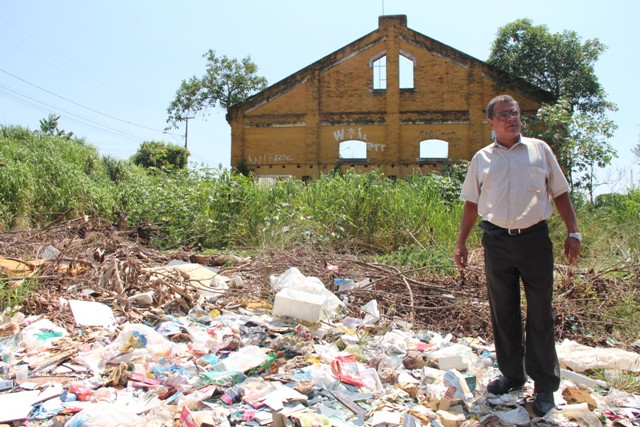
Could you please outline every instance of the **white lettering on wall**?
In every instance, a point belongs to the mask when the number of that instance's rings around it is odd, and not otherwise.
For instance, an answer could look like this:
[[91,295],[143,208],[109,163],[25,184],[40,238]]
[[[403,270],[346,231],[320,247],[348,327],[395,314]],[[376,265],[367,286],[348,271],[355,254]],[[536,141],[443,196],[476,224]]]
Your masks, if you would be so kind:
[[292,162],[294,157],[290,154],[281,154],[263,153],[265,154],[253,155],[249,155],[248,160],[249,164],[254,165],[260,165],[264,163],[285,162]]
[[333,131],[334,140],[339,141],[350,140],[354,139],[361,140],[367,142],[367,135],[363,131],[361,127],[356,129],[350,127],[348,128],[344,128]]
[[367,143],[367,150],[369,151],[384,152],[386,145],[387,144],[381,144]]

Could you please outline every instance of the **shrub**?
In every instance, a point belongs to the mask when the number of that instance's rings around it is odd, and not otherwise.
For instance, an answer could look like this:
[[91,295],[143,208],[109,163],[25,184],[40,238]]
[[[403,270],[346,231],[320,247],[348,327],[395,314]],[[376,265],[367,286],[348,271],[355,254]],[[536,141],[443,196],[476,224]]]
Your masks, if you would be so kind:
[[186,148],[171,144],[159,141],[150,141],[142,144],[136,153],[132,156],[131,161],[135,164],[148,168],[167,169],[185,169],[188,163],[189,154]]

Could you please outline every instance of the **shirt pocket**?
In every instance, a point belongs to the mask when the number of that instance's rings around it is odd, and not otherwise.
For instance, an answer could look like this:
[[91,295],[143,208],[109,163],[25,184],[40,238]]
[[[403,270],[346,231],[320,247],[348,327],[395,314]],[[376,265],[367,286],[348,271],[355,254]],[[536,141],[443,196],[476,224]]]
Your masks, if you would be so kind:
[[531,191],[538,192],[546,192],[547,188],[547,173],[545,169],[537,167],[528,167],[527,170],[529,178],[530,186]]

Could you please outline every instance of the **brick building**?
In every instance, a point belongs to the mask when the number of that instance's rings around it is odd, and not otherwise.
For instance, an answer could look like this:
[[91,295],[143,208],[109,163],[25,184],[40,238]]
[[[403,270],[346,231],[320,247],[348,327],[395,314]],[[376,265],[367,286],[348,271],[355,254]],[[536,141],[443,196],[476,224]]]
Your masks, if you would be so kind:
[[535,113],[542,102],[550,100],[548,94],[481,61],[408,28],[406,15],[380,16],[378,29],[317,61],[249,98],[244,102],[229,109],[227,118],[232,130],[231,165],[236,167],[243,162],[261,179],[291,176],[301,179],[314,179],[337,168],[367,171],[378,169],[388,176],[405,177],[417,170],[429,171],[448,161],[467,160],[480,148],[492,142],[484,109],[491,98],[500,93],[510,94],[518,100],[524,115]]

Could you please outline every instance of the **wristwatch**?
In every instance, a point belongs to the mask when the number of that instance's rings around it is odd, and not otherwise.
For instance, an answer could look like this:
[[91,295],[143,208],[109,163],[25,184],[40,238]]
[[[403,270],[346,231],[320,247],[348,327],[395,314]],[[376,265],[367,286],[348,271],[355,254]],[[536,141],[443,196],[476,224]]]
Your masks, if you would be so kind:
[[581,233],[579,232],[575,232],[573,233],[569,233],[568,236],[569,237],[577,239],[578,241],[582,241],[583,237]]

